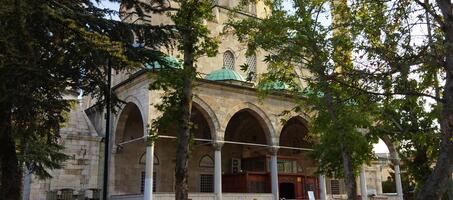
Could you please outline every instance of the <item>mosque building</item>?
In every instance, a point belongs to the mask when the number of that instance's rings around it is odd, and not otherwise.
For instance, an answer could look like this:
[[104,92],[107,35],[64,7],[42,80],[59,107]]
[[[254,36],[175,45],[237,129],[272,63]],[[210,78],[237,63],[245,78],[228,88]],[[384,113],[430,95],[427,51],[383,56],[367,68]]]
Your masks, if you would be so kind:
[[[198,71],[202,74],[196,82],[193,99],[192,121],[195,125],[193,132],[194,142],[190,153],[189,170],[189,199],[195,199],[255,200],[290,199],[308,199],[312,195],[317,199],[345,198],[345,186],[343,180],[327,178],[316,174],[317,162],[309,156],[313,145],[308,126],[310,119],[308,114],[291,112],[295,105],[294,98],[284,92],[286,85],[277,83],[266,86],[270,93],[266,98],[262,99],[258,96],[256,85],[261,73],[265,73],[267,68],[264,59],[266,52],[260,50],[253,55],[246,55],[246,46],[242,44],[231,34],[221,34],[231,11],[238,1],[228,0],[218,0],[213,8],[214,19],[206,22],[213,35],[221,36],[218,54],[214,57],[201,57],[197,63]],[[162,92],[149,90],[149,86],[159,73],[159,63],[149,63],[142,69],[131,71],[113,73],[113,92],[125,103],[112,115],[109,167],[109,199],[115,200],[126,199],[143,199],[144,194],[152,194],[153,199],[165,200],[174,198],[176,147],[176,124],[169,129],[161,132],[151,148],[147,148],[146,138],[148,127],[152,120],[159,116],[157,109],[153,105],[160,102]],[[24,199],[68,199],[78,197],[82,199],[98,199],[102,185],[105,123],[104,111],[97,106],[96,100],[88,96],[78,100],[77,106],[71,111],[68,123],[61,131],[61,142],[66,148],[64,152],[70,156],[63,169],[52,170],[53,179],[39,180],[27,175],[24,180]],[[269,14],[263,2],[258,0],[236,14],[241,17],[261,18]],[[171,23],[167,16],[154,16],[152,24]],[[380,175],[376,173],[376,184],[372,185],[379,194]],[[178,67],[177,54],[166,58]],[[122,20],[134,20],[133,16],[122,15]],[[244,64],[248,64],[248,70],[244,72],[239,67]],[[152,173],[147,175],[145,170],[152,168]],[[285,111],[291,111],[286,115],[280,115]],[[147,161],[147,152],[151,159]],[[376,170],[369,167],[368,171]]]

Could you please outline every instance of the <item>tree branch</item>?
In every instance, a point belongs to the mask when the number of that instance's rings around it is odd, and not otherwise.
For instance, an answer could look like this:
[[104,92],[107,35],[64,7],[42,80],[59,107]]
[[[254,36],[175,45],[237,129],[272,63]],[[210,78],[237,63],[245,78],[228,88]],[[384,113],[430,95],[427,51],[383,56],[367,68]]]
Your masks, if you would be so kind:
[[[445,23],[442,17],[443,16],[441,16],[436,13],[435,12],[430,5],[424,4],[426,3],[419,1],[421,0],[415,0],[416,3],[424,8],[429,14],[433,16],[436,21],[442,26],[446,24]],[[441,0],[437,0],[437,1],[440,5],[439,1]],[[441,9],[442,11],[442,8]],[[451,10],[450,11],[451,13]]]
[[381,96],[387,96],[400,95],[411,96],[428,97],[433,99],[439,102],[445,103],[445,100],[429,94],[418,92],[413,91],[397,92],[388,92],[380,93],[382,92],[369,91],[365,89],[352,85],[346,83],[335,78],[331,76],[330,79],[340,84],[353,89],[369,94]]

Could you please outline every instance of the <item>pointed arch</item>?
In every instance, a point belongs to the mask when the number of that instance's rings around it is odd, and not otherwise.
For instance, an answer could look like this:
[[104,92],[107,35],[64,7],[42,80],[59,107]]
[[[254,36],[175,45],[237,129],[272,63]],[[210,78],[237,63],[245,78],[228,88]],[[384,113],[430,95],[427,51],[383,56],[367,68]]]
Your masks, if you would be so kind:
[[[141,156],[140,155],[139,164],[145,165],[146,161],[146,152],[147,151],[143,152]],[[160,162],[158,157],[155,153],[153,157],[154,158],[153,161],[153,165],[159,165]]]
[[125,135],[127,123],[130,121],[130,117],[134,115],[135,117],[139,119],[142,124],[143,127],[143,131],[146,127],[145,122],[143,117],[144,115],[140,108],[137,104],[132,102],[127,102],[123,107],[121,111],[117,120],[114,132],[114,142],[117,143],[122,142]]
[[199,161],[199,167],[206,168],[214,168],[214,161],[212,157],[206,154],[202,156]]
[[199,97],[195,95],[193,97],[193,107],[197,109],[203,116],[206,120],[208,124],[210,131],[211,135],[211,139],[216,139],[218,130],[220,130],[220,124],[218,119],[215,113],[209,105]]
[[[229,110],[224,119],[222,122],[222,129],[225,130],[228,124],[232,118],[235,114],[241,111],[245,111],[249,113],[255,118],[256,118],[265,133],[267,144],[272,145],[278,145],[278,140],[275,140],[276,136],[275,129],[273,124],[271,120],[265,112],[260,108],[254,104],[249,102],[245,102],[240,104],[239,104]],[[224,138],[225,134],[221,136]]]

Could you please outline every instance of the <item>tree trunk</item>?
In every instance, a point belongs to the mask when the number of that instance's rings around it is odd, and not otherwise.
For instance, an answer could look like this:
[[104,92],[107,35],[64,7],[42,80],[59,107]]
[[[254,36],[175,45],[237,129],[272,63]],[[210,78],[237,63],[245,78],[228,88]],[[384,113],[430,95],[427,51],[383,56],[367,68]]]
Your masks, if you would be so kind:
[[348,194],[348,200],[355,200],[357,196],[357,186],[355,177],[354,172],[352,166],[352,158],[347,149],[343,148],[342,149],[342,158],[343,168],[345,177],[347,196]]
[[[176,167],[175,171],[176,181],[175,187],[176,195],[176,200],[184,200],[188,199],[188,164],[189,150],[190,128],[190,120],[192,99],[192,89],[191,82],[188,78],[184,78],[184,86],[183,91],[184,95],[181,104],[182,114],[180,117],[180,124],[178,130],[178,140],[176,156]],[[191,85],[185,85],[189,83]]]
[[19,166],[18,157],[17,159],[15,144],[12,134],[11,126],[10,113],[5,114],[5,112],[1,112],[3,116],[0,116],[0,139],[1,143],[0,147],[1,157],[0,164],[1,162],[1,180],[0,195],[0,199],[15,200],[19,200],[21,197],[22,171]]
[[[417,200],[436,200],[441,199],[442,195],[447,192],[447,188],[449,181],[449,176],[453,170],[453,135],[452,131],[453,123],[453,113],[452,109],[453,103],[453,67],[452,67],[448,76],[446,83],[445,92],[444,92],[446,101],[443,105],[441,121],[442,139],[441,146],[439,151],[439,155],[437,159],[436,165],[432,173],[422,187],[417,196]],[[453,61],[453,57],[451,60]]]
[[448,198],[449,196],[448,200],[453,200],[453,172],[450,176],[450,180],[448,192]]
[[176,163],[175,174],[176,182],[175,186],[176,196],[176,200],[188,200],[188,170],[189,146],[189,142],[191,131],[190,123],[192,103],[193,87],[193,74],[195,74],[194,63],[194,43],[191,39],[191,33],[183,33],[184,43],[184,67],[183,88],[181,100],[181,115],[179,119],[178,136],[178,140],[176,156]]
[[420,190],[417,195],[417,200],[440,200],[447,191],[449,182],[449,177],[453,171],[453,95],[453,21],[452,6],[450,1],[439,0],[437,1],[445,20],[444,25],[441,27],[445,34],[445,40],[444,44],[445,50],[445,62],[446,80],[443,93],[444,101],[442,104],[442,110],[440,118],[440,123],[442,138],[439,154],[434,170]]

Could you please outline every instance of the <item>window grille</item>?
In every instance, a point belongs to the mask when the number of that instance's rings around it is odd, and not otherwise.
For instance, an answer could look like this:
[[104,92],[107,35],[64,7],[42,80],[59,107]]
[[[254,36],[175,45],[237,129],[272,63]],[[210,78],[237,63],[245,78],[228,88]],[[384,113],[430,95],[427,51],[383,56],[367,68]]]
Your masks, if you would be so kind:
[[256,81],[256,63],[257,65],[256,55],[252,55],[247,57],[246,58],[246,63],[248,66],[247,72],[248,76],[248,80],[254,81],[255,79]]
[[340,181],[338,180],[330,180],[330,184],[331,194],[340,194]]
[[200,177],[200,192],[205,192],[209,193],[213,192],[213,186],[214,178],[212,174],[201,174]]
[[234,56],[234,54],[230,51],[226,51],[223,56],[223,67],[226,69],[234,70],[235,61]]
[[[144,193],[145,185],[145,181],[146,173],[143,171],[142,170],[141,177],[141,182],[140,189],[141,193]],[[153,173],[153,192],[157,192],[156,191],[157,186],[156,188],[157,181],[156,181],[157,179],[157,174],[155,170]]]

